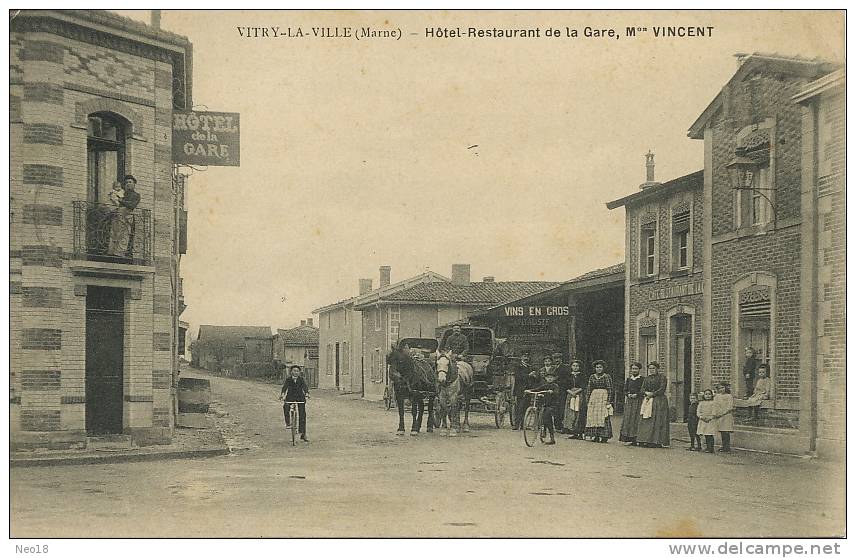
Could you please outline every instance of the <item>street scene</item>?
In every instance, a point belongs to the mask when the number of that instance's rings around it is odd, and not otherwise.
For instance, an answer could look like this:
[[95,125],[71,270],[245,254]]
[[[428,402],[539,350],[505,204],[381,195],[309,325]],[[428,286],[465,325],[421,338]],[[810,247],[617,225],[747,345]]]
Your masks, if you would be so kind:
[[10,534],[11,538],[562,538],[567,539],[846,538],[846,32],[844,11],[118,10],[10,10],[9,382]]
[[[212,396],[241,424],[231,443],[245,448],[226,456],[138,463],[77,465],[12,469],[12,535],[18,537],[150,537],[375,537],[393,533],[407,537],[602,537],[618,528],[627,537],[771,537],[836,536],[843,520],[845,495],[836,488],[836,479],[843,479],[843,467],[808,459],[742,452],[723,458],[684,451],[689,442],[676,441],[670,451],[564,439],[555,446],[527,447],[518,431],[496,429],[491,414],[473,413],[470,432],[451,438],[438,431],[405,437],[396,436],[396,413],[380,404],[326,390],[311,391],[308,430],[311,443],[294,446],[283,422],[278,385],[210,376],[190,369],[187,374],[212,380]],[[292,503],[301,510],[284,522],[279,512]]]

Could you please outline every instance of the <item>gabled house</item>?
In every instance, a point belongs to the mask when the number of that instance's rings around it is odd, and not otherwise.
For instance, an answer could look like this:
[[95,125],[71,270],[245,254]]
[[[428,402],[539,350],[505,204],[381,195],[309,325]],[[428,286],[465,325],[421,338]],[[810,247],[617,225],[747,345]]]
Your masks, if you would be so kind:
[[319,332],[318,328],[314,327],[312,317],[307,320],[302,320],[299,326],[288,329],[278,329],[273,338],[273,357],[277,369],[286,373],[291,366],[297,365],[302,367],[304,378],[310,388],[318,388]]
[[273,359],[272,342],[273,337],[269,326],[227,326],[201,325],[196,340],[192,349],[193,366],[216,372],[223,370],[234,370],[238,366],[245,363],[264,363],[271,364]]

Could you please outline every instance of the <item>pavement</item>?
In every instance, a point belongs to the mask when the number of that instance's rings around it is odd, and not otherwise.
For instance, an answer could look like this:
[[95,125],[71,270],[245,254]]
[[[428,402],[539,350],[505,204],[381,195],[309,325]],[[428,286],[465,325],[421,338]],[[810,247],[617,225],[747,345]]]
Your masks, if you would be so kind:
[[746,452],[711,455],[689,452],[677,441],[671,449],[633,448],[616,442],[598,444],[561,438],[557,445],[526,447],[519,432],[494,427],[492,414],[472,414],[472,431],[456,438],[440,433],[396,436],[397,416],[377,403],[329,391],[314,390],[308,406],[310,443],[293,446],[283,423],[278,385],[211,376],[214,417],[231,452],[222,456],[146,462],[80,464],[61,467],[17,467],[10,470],[11,504],[10,533],[15,537],[624,537],[828,537],[844,535],[844,463]]

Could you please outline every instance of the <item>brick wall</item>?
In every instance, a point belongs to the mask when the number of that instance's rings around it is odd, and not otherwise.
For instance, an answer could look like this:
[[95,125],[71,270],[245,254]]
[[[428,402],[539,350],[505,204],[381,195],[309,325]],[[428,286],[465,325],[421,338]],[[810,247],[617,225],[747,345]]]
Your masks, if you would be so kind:
[[85,427],[85,328],[86,284],[94,279],[74,273],[70,262],[74,257],[73,202],[87,199],[87,114],[108,110],[127,120],[130,134],[126,141],[126,171],[137,176],[141,209],[151,210],[158,234],[153,236],[153,254],[159,263],[152,274],[139,281],[120,279],[108,274],[94,281],[125,289],[124,428],[133,429],[172,426],[170,395],[175,365],[173,350],[173,276],[177,265],[172,238],[174,226],[169,125],[172,111],[172,66],[149,48],[115,50],[111,44],[97,44],[99,33],[66,33],[57,21],[48,32],[17,20],[10,35],[10,67],[11,213],[10,261],[11,349],[11,400],[20,408],[11,426],[13,441],[26,431],[82,431]]

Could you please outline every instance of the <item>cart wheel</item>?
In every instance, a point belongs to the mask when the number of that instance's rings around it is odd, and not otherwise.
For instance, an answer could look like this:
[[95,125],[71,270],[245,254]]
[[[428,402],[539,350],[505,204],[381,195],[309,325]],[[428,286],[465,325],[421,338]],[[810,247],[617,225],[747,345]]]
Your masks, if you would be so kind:
[[507,398],[504,392],[500,392],[496,395],[495,412],[495,423],[497,428],[501,429],[503,425],[507,408]]
[[533,447],[535,444],[540,434],[541,425],[540,424],[540,411],[534,407],[529,407],[524,416],[522,427],[525,444],[529,447]]

